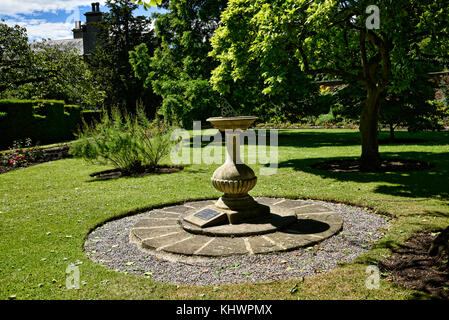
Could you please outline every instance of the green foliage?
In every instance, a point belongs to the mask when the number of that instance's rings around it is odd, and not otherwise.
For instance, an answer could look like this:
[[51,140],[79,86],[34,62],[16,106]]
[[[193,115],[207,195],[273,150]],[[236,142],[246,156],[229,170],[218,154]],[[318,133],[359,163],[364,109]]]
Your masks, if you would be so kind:
[[0,120],[0,146],[5,147],[15,140],[30,138],[34,141],[45,143],[57,142],[73,138],[73,133],[81,122],[81,108],[78,106],[65,106],[64,101],[50,100],[21,100],[9,99],[7,100],[0,100],[0,110],[4,115]]
[[[377,137],[378,115],[383,95],[413,88],[411,84],[416,72],[415,61],[432,61],[432,67],[428,72],[440,69],[448,59],[449,44],[447,40],[449,36],[447,6],[444,1],[372,0],[351,1],[297,0],[276,1],[264,0],[230,0],[222,16],[222,23],[212,39],[213,48],[212,55],[221,63],[213,72],[211,80],[217,90],[232,93],[232,84],[236,83],[250,92],[254,86],[246,87],[248,83],[263,83],[256,92],[268,95],[280,93],[280,100],[290,86],[306,87],[305,75],[315,80],[328,80],[337,77],[352,82],[356,82],[365,87],[365,100],[360,116],[360,129],[362,140],[362,154],[363,166],[378,165],[379,154]],[[369,16],[366,12],[368,5],[378,5],[381,14],[379,30],[367,28],[365,23]],[[297,80],[291,80],[291,73]]]
[[7,116],[0,118],[0,147],[8,147],[14,140],[23,139],[29,137],[34,138],[32,130],[34,126],[33,108],[34,102],[30,100],[25,100],[23,101],[11,99],[12,100],[0,100],[0,112],[4,112]]
[[[417,71],[413,72],[413,78],[410,79],[410,89],[396,89],[387,94],[381,104],[380,115],[380,123],[384,125],[388,125],[392,131],[392,139],[394,129],[399,126],[406,127],[413,132],[424,130],[433,130],[442,128],[441,119],[446,116],[445,109],[442,102],[435,100],[435,94],[438,83],[425,72],[422,64],[421,71]],[[332,94],[333,100],[333,113],[346,119],[358,119],[360,113],[363,107],[363,103],[365,95],[364,88],[356,83],[337,87]],[[415,64],[418,68],[421,64]]]
[[146,10],[152,7],[157,5],[161,5],[163,0],[132,0],[139,5],[143,5],[144,9]]
[[151,123],[140,106],[135,117],[125,112],[122,113],[118,108],[113,108],[110,115],[105,111],[101,121],[91,126],[85,125],[83,130],[78,133],[78,141],[72,145],[70,151],[74,156],[83,158],[88,161],[96,161],[103,164],[110,163],[116,168],[121,170],[125,174],[130,174],[143,172],[146,170],[154,170],[163,158],[169,154],[173,143],[170,139],[171,131],[169,127],[162,123],[156,121]]
[[28,42],[28,38],[26,33],[26,29],[19,26],[10,27],[1,20],[0,25],[0,94],[10,88],[30,82],[34,82],[40,80],[38,75],[34,74],[36,70],[30,67],[34,64],[34,58]]
[[98,110],[83,110],[81,113],[81,119],[84,124],[84,122],[89,125],[101,121],[101,119],[103,112]]
[[97,84],[87,65],[77,51],[53,45],[48,45],[45,41],[40,43],[35,42],[30,45],[26,35],[26,30],[19,27],[10,27],[0,22],[0,47],[6,49],[1,51],[0,64],[0,97],[4,98],[29,99],[50,99],[63,100],[72,104],[76,104],[86,107],[95,108],[100,106],[104,98],[104,92],[98,90]]
[[157,43],[154,36],[154,32],[151,28],[152,24],[152,20],[144,16],[134,16],[134,12],[139,6],[129,0],[109,0],[105,2],[109,10],[104,13],[102,21],[97,24],[99,30],[98,37],[99,45],[89,58],[88,62],[96,80],[98,81],[99,85],[107,94],[105,98],[105,105],[108,110],[114,106],[126,108],[128,110],[134,110],[137,103],[142,102],[147,108],[147,114],[153,116],[157,107],[160,103],[160,99],[152,93],[151,87],[145,88],[142,81],[134,76],[134,72],[129,62],[129,51],[134,49],[138,45],[145,43],[150,50],[151,55]]
[[64,108],[64,113],[66,116],[67,122],[71,132],[73,132],[77,131],[77,128],[81,121],[81,110],[80,106],[76,105],[65,105]]
[[210,116],[219,114],[219,105],[220,97],[218,93],[213,91],[208,81],[211,71],[217,64],[208,54],[212,47],[209,40],[219,23],[221,13],[227,4],[227,0],[199,1],[176,0],[162,3],[162,7],[169,12],[161,14],[155,14],[155,25],[157,37],[161,43],[154,53],[143,45],[135,48],[130,54],[130,60],[136,76],[143,81],[146,88],[152,88],[156,94],[161,95],[163,102],[160,111],[167,121],[177,122],[187,128],[192,127],[192,120],[204,120]]

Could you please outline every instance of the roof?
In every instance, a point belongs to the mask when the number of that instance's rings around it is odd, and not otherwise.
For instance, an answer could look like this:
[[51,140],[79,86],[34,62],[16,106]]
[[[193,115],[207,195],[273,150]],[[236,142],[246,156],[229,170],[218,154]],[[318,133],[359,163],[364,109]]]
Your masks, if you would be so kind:
[[[41,42],[37,42],[43,44],[44,44],[51,47],[59,47],[63,49],[73,49],[78,51],[80,55],[84,55],[83,39],[64,39],[60,40],[48,40]],[[32,42],[31,46],[34,47]]]

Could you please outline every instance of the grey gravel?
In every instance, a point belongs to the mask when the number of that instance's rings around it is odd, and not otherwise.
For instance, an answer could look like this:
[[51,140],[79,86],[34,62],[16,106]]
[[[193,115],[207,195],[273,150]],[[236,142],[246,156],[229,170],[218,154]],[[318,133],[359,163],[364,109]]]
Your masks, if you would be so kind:
[[152,211],[109,222],[95,230],[88,236],[84,249],[90,259],[107,267],[117,271],[149,277],[160,282],[184,285],[213,285],[250,282],[263,282],[312,276],[318,273],[323,273],[336,268],[341,264],[351,262],[357,257],[371,248],[373,243],[379,240],[390,227],[387,217],[356,207],[319,201],[312,201],[330,208],[343,216],[343,228],[341,232],[313,246],[288,252],[283,252],[261,255],[246,256],[241,255],[219,258],[205,258],[198,261],[179,261],[157,256],[143,251],[136,244],[129,242],[129,233],[134,224],[144,217],[150,215]]

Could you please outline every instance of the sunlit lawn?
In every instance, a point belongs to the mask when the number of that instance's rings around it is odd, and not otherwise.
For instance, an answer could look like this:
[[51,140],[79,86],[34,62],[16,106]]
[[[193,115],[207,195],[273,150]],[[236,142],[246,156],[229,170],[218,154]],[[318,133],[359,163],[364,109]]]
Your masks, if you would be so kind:
[[[218,165],[189,165],[179,173],[102,181],[95,181],[89,174],[110,168],[86,163],[78,159],[59,160],[0,175],[0,298],[5,299],[14,294],[18,299],[365,299],[408,299],[423,295],[382,280],[379,290],[369,290],[365,288],[366,266],[388,256],[390,249],[401,244],[417,230],[439,230],[449,224],[449,132],[412,134],[400,131],[397,136],[425,139],[423,143],[382,145],[380,150],[384,156],[431,161],[437,166],[429,171],[401,173],[332,173],[311,169],[310,165],[316,162],[334,158],[355,157],[360,154],[359,136],[356,130],[289,130],[280,132],[279,169],[274,176],[260,176],[252,195],[259,196],[323,199],[360,205],[391,215],[393,227],[375,248],[356,261],[328,273],[305,279],[293,295],[289,291],[299,280],[219,286],[221,288],[180,286],[156,282],[150,279],[126,274],[110,270],[89,260],[83,252],[84,239],[92,229],[108,220],[153,207],[195,199],[216,198],[220,194],[210,185],[210,177]],[[66,269],[69,264],[79,262],[82,285],[79,290],[66,290]],[[262,165],[252,165],[257,175]],[[388,137],[385,131],[381,137]]]

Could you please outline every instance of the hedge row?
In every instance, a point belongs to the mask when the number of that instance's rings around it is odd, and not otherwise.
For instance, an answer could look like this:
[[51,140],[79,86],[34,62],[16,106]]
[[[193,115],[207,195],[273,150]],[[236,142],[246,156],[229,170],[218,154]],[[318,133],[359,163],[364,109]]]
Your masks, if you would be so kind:
[[64,101],[52,100],[0,100],[0,147],[4,148],[9,146],[16,140],[31,138],[33,142],[41,144],[59,142],[72,139],[74,138],[74,133],[82,122],[82,118],[87,122],[98,120],[101,115],[99,111],[82,111],[79,106],[71,105],[65,105]]

